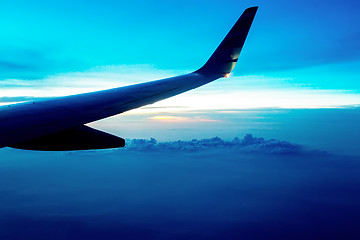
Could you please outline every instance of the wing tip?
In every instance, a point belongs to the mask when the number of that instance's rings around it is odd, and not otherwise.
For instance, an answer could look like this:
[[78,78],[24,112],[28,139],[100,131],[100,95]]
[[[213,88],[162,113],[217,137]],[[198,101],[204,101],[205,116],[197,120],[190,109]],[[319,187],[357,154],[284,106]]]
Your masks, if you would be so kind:
[[250,7],[245,10],[244,13],[248,13],[252,12],[255,13],[258,9],[260,7],[256,6],[252,6],[254,7]]
[[252,6],[254,7],[250,7],[245,10],[245,11],[248,10],[254,10],[252,9],[256,10],[260,7],[258,6]]
[[199,69],[195,72],[218,77],[223,77],[227,75],[233,70],[237,61],[254,19],[259,6],[255,6],[246,9],[242,14],[223,40],[215,51],[211,56],[207,62]]

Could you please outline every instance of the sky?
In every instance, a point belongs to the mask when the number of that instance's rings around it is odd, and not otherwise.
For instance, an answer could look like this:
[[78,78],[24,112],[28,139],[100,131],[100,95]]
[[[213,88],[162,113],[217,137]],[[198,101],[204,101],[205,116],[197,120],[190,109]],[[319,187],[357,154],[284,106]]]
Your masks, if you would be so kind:
[[[258,12],[238,63],[231,78],[206,87],[182,98],[176,98],[177,102],[189,100],[199,92],[204,93],[203,102],[209,102],[210,95],[225,94],[237,99],[236,103],[223,100],[218,108],[292,107],[329,107],[347,105],[356,105],[360,103],[359,92],[360,47],[359,42],[360,33],[356,25],[360,20],[358,1],[320,1],[314,2],[309,0],[292,2],[283,0],[267,1],[157,1],[153,2],[139,1],[60,1],[56,2],[40,1],[11,1],[3,0],[0,5],[0,20],[1,24],[0,41],[0,85],[2,89],[2,97],[13,97],[6,100],[16,100],[23,96],[38,97],[66,95],[148,81],[189,72],[197,69],[207,60],[246,7],[259,6]],[[194,106],[186,102],[189,107],[205,108],[201,105]],[[164,102],[161,106],[173,104],[172,102]]]
[[4,105],[117,87],[169,77],[194,71],[204,64],[245,9],[254,6],[259,8],[236,67],[229,78],[218,80],[200,88],[160,102],[89,124],[94,128],[126,138],[126,147],[121,149],[66,152],[27,151],[8,148],[0,148],[0,239],[8,240],[25,239],[176,239],[359,239],[360,211],[359,179],[360,139],[360,59],[359,0],[312,1],[260,0],[209,0],[155,1],[75,0],[50,1],[0,0],[0,104]]

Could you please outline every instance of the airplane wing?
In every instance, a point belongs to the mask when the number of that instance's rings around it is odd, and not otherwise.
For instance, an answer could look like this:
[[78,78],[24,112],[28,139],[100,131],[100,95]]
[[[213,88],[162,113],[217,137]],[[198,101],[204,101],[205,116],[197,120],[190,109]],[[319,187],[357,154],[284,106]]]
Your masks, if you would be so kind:
[[69,150],[101,149],[108,148],[123,147],[125,143],[123,139],[86,126],[85,124],[105,118],[168,98],[201,86],[217,79],[229,75],[236,63],[256,13],[258,7],[253,7],[245,10],[233,27],[206,63],[199,70],[185,75],[149,82],[112,89],[76,95],[49,99],[35,102],[22,103],[0,107],[0,147],[11,147],[32,150],[46,150],[50,151]]

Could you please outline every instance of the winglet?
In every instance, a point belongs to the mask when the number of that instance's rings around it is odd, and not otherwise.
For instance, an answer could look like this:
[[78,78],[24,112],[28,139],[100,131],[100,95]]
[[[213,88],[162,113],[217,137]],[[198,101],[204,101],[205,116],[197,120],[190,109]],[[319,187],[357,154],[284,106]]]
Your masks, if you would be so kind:
[[232,71],[235,66],[248,33],[258,8],[259,7],[253,7],[246,9],[227,35],[216,50],[203,67],[195,72],[208,76],[224,77]]

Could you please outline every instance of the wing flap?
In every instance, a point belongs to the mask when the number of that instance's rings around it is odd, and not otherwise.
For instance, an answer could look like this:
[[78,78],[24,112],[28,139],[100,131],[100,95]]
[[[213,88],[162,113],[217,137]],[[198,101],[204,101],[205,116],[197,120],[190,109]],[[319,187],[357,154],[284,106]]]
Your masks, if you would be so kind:
[[99,149],[116,148],[125,146],[125,140],[119,137],[94,129],[84,125],[79,127],[73,128],[67,130],[44,136],[10,146],[14,148],[29,150],[52,151],[65,151],[80,150]]

